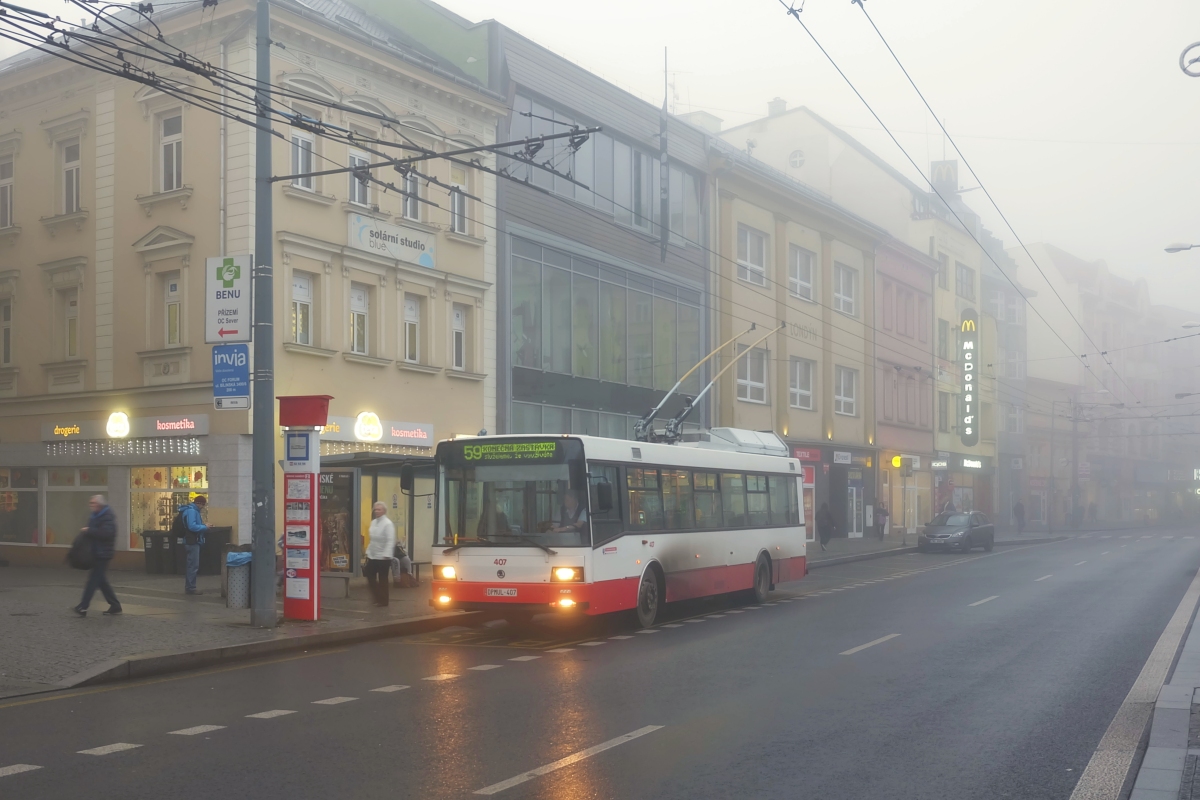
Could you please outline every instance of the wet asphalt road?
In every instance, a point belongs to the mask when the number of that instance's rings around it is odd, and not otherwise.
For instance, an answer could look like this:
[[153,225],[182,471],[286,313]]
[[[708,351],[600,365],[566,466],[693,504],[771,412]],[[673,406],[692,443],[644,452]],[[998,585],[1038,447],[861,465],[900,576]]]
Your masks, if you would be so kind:
[[640,633],[624,619],[573,625],[554,619],[514,631],[502,623],[326,650],[160,679],[0,701],[0,798],[117,797],[466,798],[483,789],[500,798],[956,798],[1066,798],[1200,564],[1200,539],[1191,530],[1096,533],[1053,544],[998,548],[993,553],[904,555],[816,570],[803,581],[778,588],[769,604],[756,608],[720,600],[677,607],[653,633]]

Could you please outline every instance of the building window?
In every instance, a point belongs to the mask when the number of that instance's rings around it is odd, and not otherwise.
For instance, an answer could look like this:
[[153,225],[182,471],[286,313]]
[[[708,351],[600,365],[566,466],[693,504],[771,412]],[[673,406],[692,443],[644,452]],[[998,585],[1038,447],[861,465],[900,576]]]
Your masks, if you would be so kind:
[[452,232],[465,235],[469,234],[467,197],[468,191],[468,176],[465,168],[451,167],[451,180],[452,188],[450,194],[450,228]]
[[946,319],[938,319],[937,348],[937,357],[949,360],[950,333],[949,323]]
[[737,255],[738,263],[737,278],[762,286],[766,285],[765,270],[765,258],[767,238],[765,234],[744,225],[739,224],[738,229]]
[[312,345],[313,277],[308,274],[296,271],[292,273],[291,331],[293,342],[303,345]]
[[182,112],[176,112],[159,117],[160,154],[160,181],[159,190],[163,192],[179,189],[182,185]]
[[131,468],[129,481],[130,491],[130,550],[143,550],[142,533],[148,531],[159,532],[169,530],[179,507],[193,500],[197,494],[207,493],[207,466],[148,466]]
[[292,178],[292,185],[297,188],[311,191],[315,189],[315,179],[311,174],[314,170],[314,137],[306,132],[294,131],[291,134],[291,173],[299,177]]
[[652,160],[649,155],[635,150],[632,154],[633,161],[632,166],[633,223],[635,227],[650,229],[655,212],[654,205],[658,193],[654,191],[656,182],[654,178],[657,171],[658,163]]
[[62,305],[63,331],[63,358],[72,359],[79,357],[78,292],[77,288],[60,292],[60,301]]
[[950,406],[949,393],[945,392],[938,392],[938,430],[941,432],[949,432],[950,428]]
[[60,153],[62,173],[62,214],[69,214],[77,212],[82,208],[80,202],[81,192],[80,188],[81,168],[81,147],[78,139],[64,141],[60,146]]
[[740,400],[757,403],[766,403],[767,389],[767,353],[765,349],[757,348],[748,352],[746,346],[738,345],[739,355],[737,370],[737,396]]
[[[1018,324],[1023,322],[1024,314],[1024,298],[1019,296],[1009,296],[1007,299],[1007,309],[1006,322],[1013,324]],[[1,171],[3,166],[0,166]]]
[[350,344],[352,353],[364,355],[368,355],[369,305],[369,289],[361,284],[352,283],[350,293]]
[[421,220],[420,205],[420,184],[417,175],[411,170],[404,175],[403,182],[402,215],[405,219],[416,221]]
[[937,281],[939,289],[949,290],[949,258],[947,254],[943,253],[938,253],[938,268]]
[[791,407],[800,409],[813,410],[813,378],[815,363],[810,360],[798,358],[792,358],[790,362],[789,389]]
[[791,244],[789,251],[789,291],[793,296],[813,300],[813,265],[816,254]]
[[182,325],[181,320],[181,285],[178,273],[164,277],[164,321],[165,325],[164,340],[167,347],[177,346],[181,344]]
[[669,182],[670,232],[681,240],[682,244],[699,244],[699,202],[696,181],[693,175],[672,165],[669,169]]
[[420,298],[411,294],[406,294],[404,301],[404,360],[414,363],[420,362],[420,336],[421,302]]
[[856,315],[856,304],[857,274],[855,270],[843,264],[835,263],[833,273],[834,284],[833,303],[834,310],[852,316]]
[[0,159],[0,229],[13,226],[14,174],[14,158],[10,156]]
[[351,152],[349,156],[349,167],[353,170],[348,174],[349,178],[348,196],[349,202],[365,206],[370,204],[370,195],[369,172],[366,168],[369,163],[367,156],[361,153]]
[[1013,433],[1023,433],[1024,429],[1023,420],[1023,409],[1019,406],[1011,403],[1007,408],[1006,431]]
[[12,305],[10,300],[0,301],[0,365],[8,365],[12,363]]
[[956,278],[955,287],[955,291],[958,296],[970,301],[976,300],[975,279],[975,271],[962,263],[955,261],[955,272]]
[[452,308],[452,320],[451,365],[453,369],[463,371],[467,370],[467,324],[468,310],[466,305],[455,303]]
[[838,366],[835,370],[835,383],[834,410],[837,415],[856,416],[857,412],[856,402],[857,392],[857,382],[858,374],[857,370]]

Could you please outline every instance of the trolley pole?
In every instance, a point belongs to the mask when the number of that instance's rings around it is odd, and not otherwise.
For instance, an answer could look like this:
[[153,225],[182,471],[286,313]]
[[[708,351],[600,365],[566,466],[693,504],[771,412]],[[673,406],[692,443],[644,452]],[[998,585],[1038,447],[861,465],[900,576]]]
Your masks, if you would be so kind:
[[273,215],[271,171],[272,142],[267,85],[270,81],[270,6],[268,0],[256,0],[256,175],[254,265],[254,372],[252,466],[252,549],[251,624],[256,627],[275,627],[277,623],[275,599],[275,406],[273,371],[274,351],[273,320]]

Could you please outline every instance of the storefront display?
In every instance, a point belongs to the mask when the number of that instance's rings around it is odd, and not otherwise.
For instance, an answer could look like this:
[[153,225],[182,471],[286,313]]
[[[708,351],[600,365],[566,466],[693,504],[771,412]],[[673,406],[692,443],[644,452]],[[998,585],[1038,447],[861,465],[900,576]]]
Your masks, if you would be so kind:
[[141,533],[145,531],[166,531],[170,529],[177,509],[208,490],[207,466],[176,466],[172,467],[136,467],[131,470],[130,485],[130,550],[139,550],[143,548]]
[[319,477],[320,553],[322,572],[353,572],[351,544],[354,501],[353,472],[342,472],[322,472]]
[[89,499],[96,494],[107,494],[108,472],[106,468],[51,468],[46,470],[46,508],[45,545],[70,545],[90,516]]
[[0,468],[0,542],[9,543],[38,544],[38,470],[34,468],[5,468]]

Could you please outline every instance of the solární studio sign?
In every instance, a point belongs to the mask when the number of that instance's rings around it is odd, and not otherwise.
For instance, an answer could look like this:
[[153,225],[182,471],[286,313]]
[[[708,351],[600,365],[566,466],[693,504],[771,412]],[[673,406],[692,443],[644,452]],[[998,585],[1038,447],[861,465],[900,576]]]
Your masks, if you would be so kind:
[[962,400],[960,404],[961,412],[959,423],[960,438],[963,445],[969,447],[977,445],[979,440],[978,425],[979,418],[977,397],[978,389],[978,320],[974,310],[969,309],[964,311],[961,318],[959,344],[960,354],[959,362],[962,379]]
[[348,217],[347,244],[352,247],[432,269],[436,267],[435,243],[436,235],[405,226],[394,225],[363,214],[349,213]]

